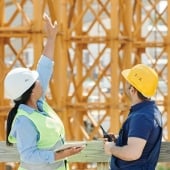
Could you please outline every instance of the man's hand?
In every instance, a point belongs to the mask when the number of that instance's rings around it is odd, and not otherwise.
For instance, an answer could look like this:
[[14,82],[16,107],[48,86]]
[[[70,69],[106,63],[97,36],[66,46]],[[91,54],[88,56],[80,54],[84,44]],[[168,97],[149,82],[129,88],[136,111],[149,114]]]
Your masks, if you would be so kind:
[[113,155],[123,160],[128,161],[133,161],[139,159],[141,156],[146,143],[146,140],[145,140],[141,138],[133,137],[129,137],[128,140],[127,145],[121,146],[117,146],[113,143],[115,142],[109,142],[105,141],[104,144],[104,149],[106,154]]

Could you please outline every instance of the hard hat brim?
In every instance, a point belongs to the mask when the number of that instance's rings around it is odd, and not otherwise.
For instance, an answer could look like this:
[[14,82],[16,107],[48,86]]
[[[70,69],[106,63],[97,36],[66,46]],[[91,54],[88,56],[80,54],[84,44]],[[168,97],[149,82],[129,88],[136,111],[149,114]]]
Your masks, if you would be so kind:
[[130,83],[128,79],[129,74],[131,70],[132,69],[126,69],[121,72],[121,73],[124,78]]
[[32,71],[31,71],[34,79],[35,81],[34,82],[38,79],[39,75],[40,74],[36,71],[34,70]]

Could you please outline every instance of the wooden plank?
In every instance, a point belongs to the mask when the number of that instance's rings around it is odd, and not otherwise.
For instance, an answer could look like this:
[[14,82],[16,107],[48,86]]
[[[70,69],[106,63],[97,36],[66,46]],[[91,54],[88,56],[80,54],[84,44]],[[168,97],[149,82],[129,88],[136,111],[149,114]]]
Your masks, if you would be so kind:
[[18,152],[17,152],[15,147],[10,147],[6,146],[5,142],[2,142],[1,140],[0,145],[0,162],[15,162],[19,161],[19,156]]
[[108,170],[109,168],[109,163],[101,162],[102,163],[97,163],[97,170]]
[[101,141],[91,141],[87,142],[86,148],[82,151],[81,152],[81,153],[74,155],[68,158],[68,161],[71,162],[109,162],[110,158],[109,156],[104,154],[103,142]]
[[[107,169],[105,168],[109,165],[107,163],[110,161],[110,157],[104,153],[103,142],[101,141],[88,141],[87,144],[86,148],[80,153],[76,155],[69,157],[68,160],[70,162],[95,162],[99,164],[98,168],[101,169]],[[10,147],[6,146],[5,142],[1,140],[0,145],[0,162],[18,162],[19,160],[19,155],[16,149],[16,147]],[[159,158],[159,162],[170,162],[170,142],[163,142],[161,148],[160,156]]]
[[170,142],[162,142],[160,154],[159,158],[159,162],[170,162]]

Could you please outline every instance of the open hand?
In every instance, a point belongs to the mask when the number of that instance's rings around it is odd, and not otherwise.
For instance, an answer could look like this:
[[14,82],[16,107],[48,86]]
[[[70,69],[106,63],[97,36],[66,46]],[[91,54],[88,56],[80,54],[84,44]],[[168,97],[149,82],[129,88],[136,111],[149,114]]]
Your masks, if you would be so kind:
[[79,147],[71,147],[61,151],[57,152],[56,153],[55,158],[56,160],[63,159],[70,156],[77,154],[82,151],[85,147],[83,146]]
[[70,156],[76,154],[80,152],[84,149],[83,145],[82,147],[72,147],[64,150],[64,152],[68,155],[66,156]]
[[55,20],[53,25],[51,19],[46,13],[43,15],[43,18],[45,22],[45,29],[44,27],[46,34],[47,32],[47,37],[49,37],[54,38],[56,35],[58,31],[58,27],[57,20],[56,22]]

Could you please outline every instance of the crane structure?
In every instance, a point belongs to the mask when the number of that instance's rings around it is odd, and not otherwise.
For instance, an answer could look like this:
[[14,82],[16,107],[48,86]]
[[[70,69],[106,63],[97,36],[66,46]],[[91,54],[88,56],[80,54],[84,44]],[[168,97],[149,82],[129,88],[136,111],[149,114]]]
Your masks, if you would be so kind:
[[[170,98],[168,94],[170,94],[170,76],[167,75],[170,71],[170,64],[168,60],[170,56],[170,0],[1,0],[0,3],[1,8],[0,13],[0,66],[1,70],[0,75],[0,92],[1,96],[0,101],[0,140],[5,140],[5,124],[7,115],[12,103],[5,97],[3,83],[5,75],[13,68],[20,66],[35,69],[43,48],[46,37],[43,28],[43,15],[45,12],[51,17],[52,21],[57,21],[59,29],[56,39],[54,63],[54,72],[51,80],[46,98],[49,103],[61,117],[65,127],[67,140],[94,140],[102,137],[101,124],[108,131],[117,134],[128,113],[130,105],[129,100],[124,92],[125,82],[121,75],[121,71],[141,62],[154,68],[157,72],[159,76],[159,83],[157,93],[154,97],[162,112],[164,129],[163,140],[170,141]],[[4,165],[0,164],[0,169],[4,170]]]

